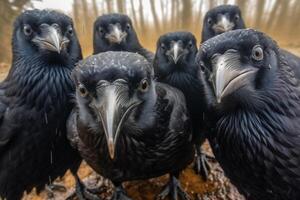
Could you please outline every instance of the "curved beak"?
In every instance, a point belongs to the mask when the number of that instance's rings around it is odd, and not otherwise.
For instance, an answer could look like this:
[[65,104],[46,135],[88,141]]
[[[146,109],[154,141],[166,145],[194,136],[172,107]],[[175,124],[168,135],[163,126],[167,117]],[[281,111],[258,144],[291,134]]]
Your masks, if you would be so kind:
[[115,44],[119,44],[123,41],[124,41],[127,35],[127,33],[121,30],[120,26],[116,25],[110,24],[109,30],[111,31],[107,34],[106,33],[105,39],[106,37],[111,44],[117,43]]
[[214,70],[213,75],[213,81],[214,89],[218,104],[221,103],[222,99],[240,88],[248,84],[251,79],[251,75],[257,72],[258,69],[253,67],[248,67],[242,68],[240,60],[240,56],[238,52],[234,50],[228,50],[222,55],[217,55],[213,58],[212,62]]
[[212,27],[215,32],[218,33],[222,33],[232,30],[234,27],[234,23],[230,21],[230,20],[227,15],[222,15],[218,18],[218,22]]
[[118,138],[122,127],[124,123],[133,109],[141,102],[134,102],[130,103],[128,98],[125,96],[129,94],[127,94],[126,89],[119,86],[114,85],[110,85],[102,89],[101,94],[103,94],[103,98],[100,103],[93,104],[93,106],[101,123],[105,133],[109,155],[112,160],[115,158],[115,151]]
[[171,49],[168,52],[167,50],[167,55],[172,59],[175,64],[177,64],[177,63],[181,57],[185,55],[186,53],[186,52],[183,48],[181,43],[178,41],[176,42],[174,42]]
[[41,49],[45,49],[47,50],[56,52],[60,54],[63,48],[64,49],[66,47],[69,42],[69,39],[65,38],[67,37],[62,36],[60,28],[56,26],[51,26],[46,24],[42,24],[40,27],[41,31],[41,34],[35,37],[34,37],[32,41],[38,45]]

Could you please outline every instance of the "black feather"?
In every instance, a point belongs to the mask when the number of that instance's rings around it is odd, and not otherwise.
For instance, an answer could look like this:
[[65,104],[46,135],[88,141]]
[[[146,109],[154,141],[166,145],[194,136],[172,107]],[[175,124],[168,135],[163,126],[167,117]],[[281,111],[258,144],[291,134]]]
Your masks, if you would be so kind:
[[[71,147],[66,137],[66,120],[72,108],[72,104],[70,100],[71,95],[74,91],[74,86],[70,77],[73,68],[78,60],[82,57],[80,47],[75,33],[71,36],[66,36],[70,41],[68,47],[60,53],[45,50],[40,48],[31,41],[38,33],[39,25],[43,23],[57,23],[60,28],[62,34],[66,33],[66,27],[72,26],[72,20],[65,15],[55,11],[45,10],[32,10],[23,12],[15,21],[12,43],[13,45],[13,60],[11,68],[7,77],[0,85],[0,196],[9,200],[21,199],[24,190],[30,191],[35,186],[39,192],[47,183],[55,180],[58,176],[62,176],[68,169],[77,170],[81,160],[78,154]],[[23,28],[25,24],[30,24],[33,31],[30,36],[26,36],[23,32]]]
[[[230,179],[248,199],[262,200],[267,199],[286,199],[291,200],[300,198],[300,150],[299,146],[300,142],[300,91],[299,79],[296,75],[295,69],[285,55],[277,46],[273,40],[264,34],[250,29],[232,31],[213,38],[205,42],[200,48],[197,60],[205,69],[208,99],[210,99],[210,109],[208,113],[211,131],[208,136],[215,155],[227,175]],[[240,63],[235,66],[235,70],[247,69],[257,71],[254,74],[247,76],[242,80],[245,85],[222,97],[221,102],[217,102],[214,93],[213,79],[208,78],[216,71],[216,66],[212,63],[213,57],[225,55],[228,50],[235,51],[239,56]],[[251,52],[258,45],[263,51],[263,59],[259,61],[255,60]]]

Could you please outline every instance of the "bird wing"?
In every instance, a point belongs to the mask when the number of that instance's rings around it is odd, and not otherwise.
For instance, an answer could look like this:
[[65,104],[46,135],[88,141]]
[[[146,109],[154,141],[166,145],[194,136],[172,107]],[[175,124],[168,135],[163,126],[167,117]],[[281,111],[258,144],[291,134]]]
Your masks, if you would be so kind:
[[152,63],[154,59],[154,53],[150,52],[150,51],[144,48],[140,48],[138,52],[139,54],[143,56],[152,64]]
[[75,107],[70,114],[68,119],[67,122],[67,137],[70,143],[73,148],[77,149],[77,147],[79,139],[77,128],[77,110]]
[[5,83],[3,82],[1,83],[0,84],[0,152],[3,152],[4,147],[8,144],[11,140],[14,134],[11,133],[13,132],[3,131],[1,131],[5,128],[4,125],[4,121],[6,113],[9,107],[9,100],[6,96],[4,87],[3,87]]
[[163,93],[164,99],[168,101],[168,103],[166,107],[168,107],[172,109],[169,122],[169,129],[178,132],[183,132],[187,133],[191,135],[191,131],[189,115],[186,105],[186,101],[184,96],[182,92],[177,89],[166,84],[161,83],[157,83],[158,87],[158,92]]
[[300,58],[297,56],[283,49],[280,49],[280,53],[284,56],[286,61],[287,61],[289,65],[293,70],[295,74],[296,78],[300,79]]

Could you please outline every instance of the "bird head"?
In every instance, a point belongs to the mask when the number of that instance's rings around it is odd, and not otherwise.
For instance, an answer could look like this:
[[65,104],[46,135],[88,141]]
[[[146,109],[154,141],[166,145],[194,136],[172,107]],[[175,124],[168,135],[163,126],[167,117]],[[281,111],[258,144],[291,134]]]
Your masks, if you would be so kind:
[[108,51],[124,51],[128,49],[136,47],[139,43],[137,36],[132,24],[131,19],[127,15],[121,14],[108,14],[100,16],[95,22],[94,25],[94,39],[93,43],[94,47],[94,54],[101,52]]
[[203,42],[210,38],[225,32],[238,29],[244,29],[245,25],[243,19],[241,15],[241,12],[238,6],[230,5],[222,5],[212,9],[207,12],[204,18],[203,24],[202,35],[202,42]]
[[24,12],[19,16],[17,18],[14,24],[13,47],[14,55],[17,54],[27,55],[30,57],[36,55],[46,55],[45,57],[49,58],[49,60],[59,60],[59,58],[63,58],[68,57],[74,58],[75,60],[81,57],[81,51],[80,47],[73,25],[72,19],[64,14],[56,11],[50,10],[41,10],[35,9],[33,10],[28,10]]
[[274,41],[263,33],[250,29],[242,29],[228,32],[215,37],[208,40],[201,45],[196,59],[201,68],[204,72],[206,81],[212,90],[218,105],[226,105],[228,108],[234,106],[246,106],[248,107],[257,103],[263,98],[264,94],[268,92],[273,88],[274,82],[276,79],[279,66],[279,58],[278,47]]
[[183,64],[190,63],[194,63],[194,61],[197,51],[197,44],[196,39],[192,33],[188,32],[172,32],[161,36],[158,41],[157,44],[157,48],[155,58],[156,62],[158,62],[155,67],[162,67],[166,68],[167,66],[165,65],[168,65],[170,71],[176,70],[180,69],[181,71],[180,67],[187,67]]
[[104,133],[105,135],[109,155],[111,159],[115,159],[116,146],[120,135],[126,126],[133,128],[129,125],[137,126],[142,118],[149,121],[143,115],[151,111],[156,101],[156,96],[153,79],[152,80],[153,73],[150,64],[141,56],[135,53],[121,52],[105,52],[87,58],[79,63],[78,67],[74,70],[73,75],[77,90],[77,101],[79,109],[79,117],[86,126],[98,133]]

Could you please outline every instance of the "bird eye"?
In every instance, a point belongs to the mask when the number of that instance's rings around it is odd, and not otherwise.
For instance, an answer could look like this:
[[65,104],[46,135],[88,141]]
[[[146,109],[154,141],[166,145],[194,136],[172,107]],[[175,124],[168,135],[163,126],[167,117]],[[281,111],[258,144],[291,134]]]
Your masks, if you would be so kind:
[[88,94],[88,92],[86,88],[81,84],[79,84],[78,89],[79,92],[82,97],[86,97]]
[[98,27],[100,28],[98,29],[101,34],[105,33],[104,32],[103,28],[102,27]]
[[73,28],[70,26],[67,31],[69,35],[73,35]]
[[164,43],[162,43],[160,47],[161,47],[162,50],[165,50],[166,48]]
[[139,86],[139,90],[142,92],[146,92],[148,90],[149,84],[147,80],[145,79],[141,81]]
[[210,26],[212,23],[212,19],[210,18],[208,18],[207,22]]
[[235,15],[234,19],[236,20],[234,21],[238,21],[240,18],[240,17],[237,13],[237,15]]
[[189,43],[189,47],[192,48],[193,46],[193,42],[191,40]]
[[263,58],[264,57],[263,50],[261,47],[262,46],[257,45],[253,47],[252,52],[252,58],[257,61],[261,61]]
[[126,26],[127,30],[130,30],[131,28],[131,26],[128,22]]
[[26,36],[30,36],[31,35],[33,31],[30,25],[26,24],[25,26],[24,24],[23,31]]

